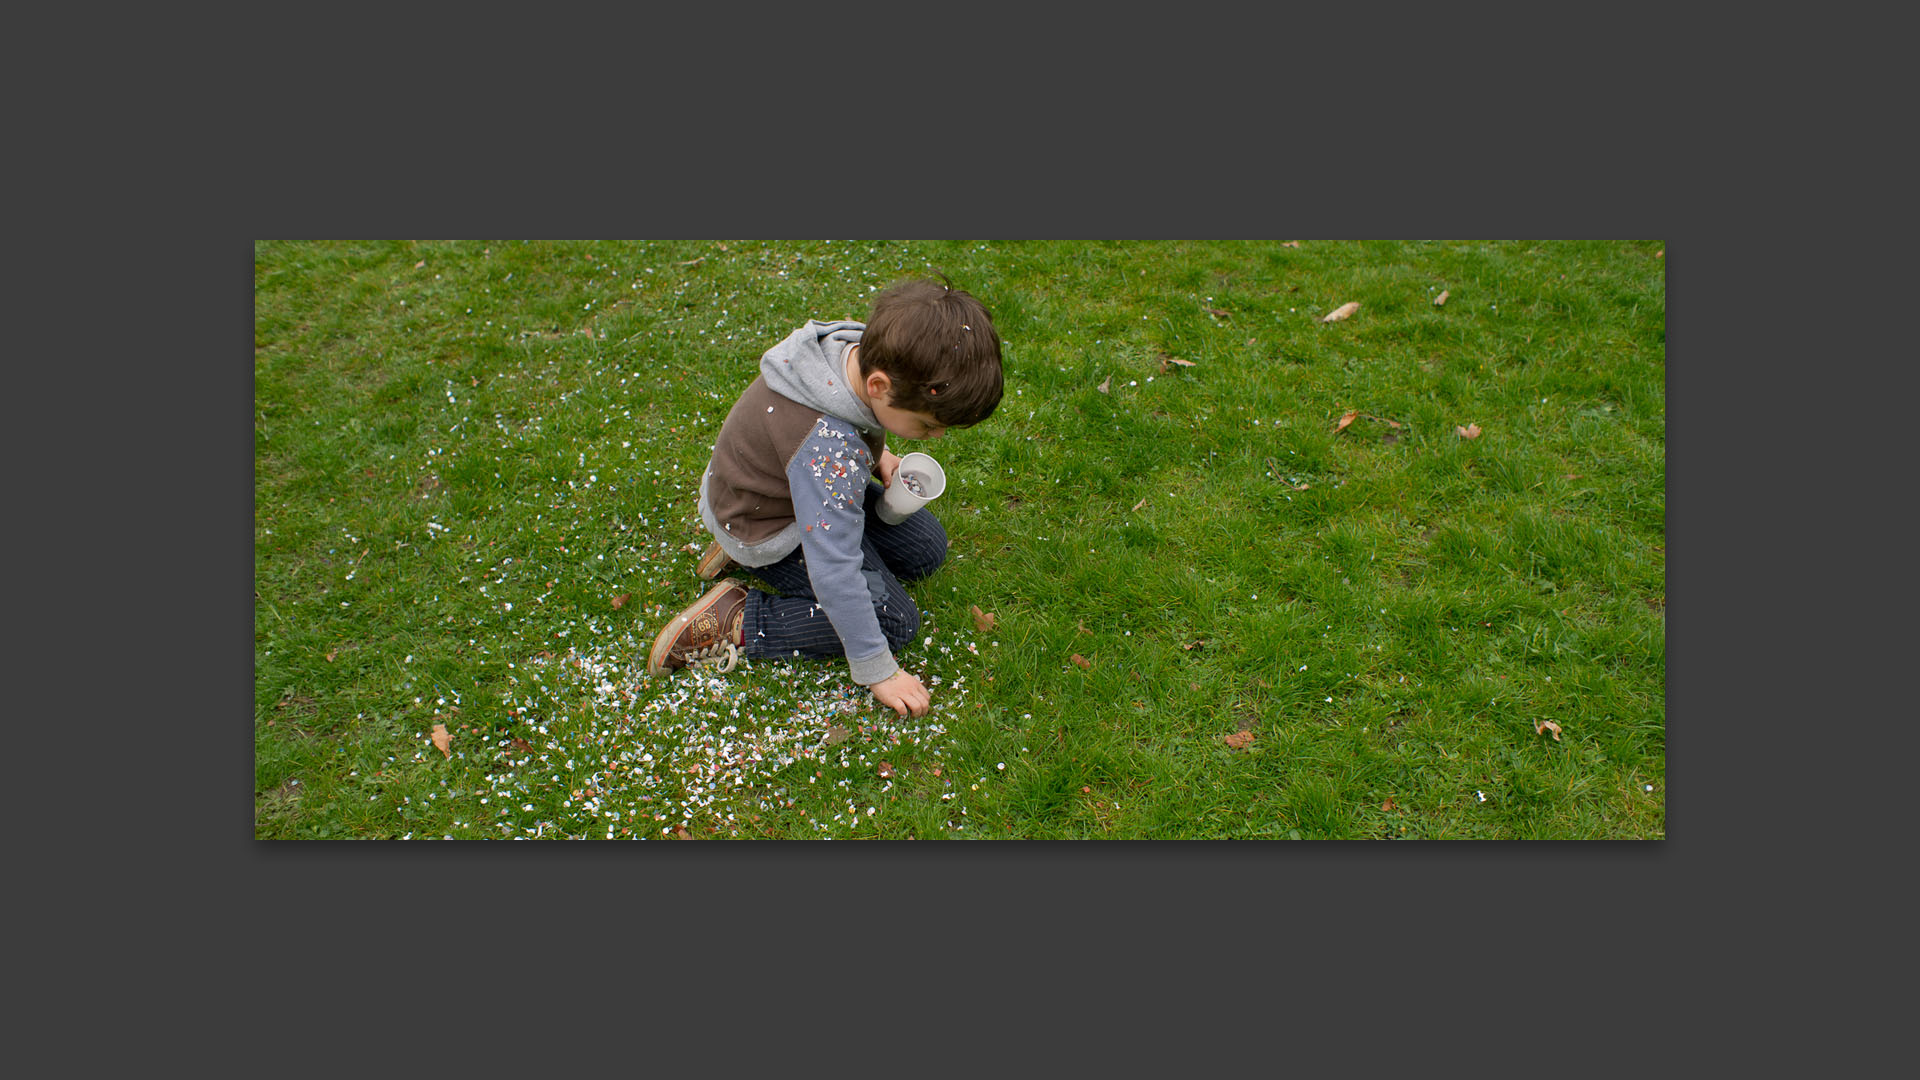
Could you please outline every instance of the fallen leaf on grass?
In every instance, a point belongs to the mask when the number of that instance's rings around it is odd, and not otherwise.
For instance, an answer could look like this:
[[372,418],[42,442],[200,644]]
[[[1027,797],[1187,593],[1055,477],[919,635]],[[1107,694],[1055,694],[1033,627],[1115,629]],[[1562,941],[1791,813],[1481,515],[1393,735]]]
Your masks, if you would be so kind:
[[337,654],[337,650],[330,650],[325,655],[325,659],[329,662],[333,662],[336,658]]
[[426,266],[426,260],[421,260],[415,264],[415,269],[420,269]]
[[1655,253],[1654,258],[1664,259],[1664,248]]
[[893,768],[889,762],[881,761],[878,766],[877,771],[877,775],[882,778],[889,778],[893,776],[894,772]]
[[1184,644],[1180,647],[1184,650],[1192,650],[1206,647],[1207,643],[1205,639],[1197,639],[1192,642]]
[[690,832],[683,826],[675,825],[673,831],[673,835],[677,838],[683,840],[688,840],[692,839]]
[[836,724],[829,727],[823,745],[832,746],[844,741],[852,734],[847,728]]
[[1480,427],[1476,424],[1470,424],[1463,426],[1456,426],[1456,432],[1460,437],[1468,439],[1477,439],[1481,433]]
[[1240,731],[1223,737],[1227,747],[1238,750],[1245,748],[1253,742],[1256,736],[1250,731]]
[[622,608],[632,596],[629,592],[615,597],[610,601],[611,607],[616,610]]
[[1110,393],[1109,389],[1111,381],[1111,375],[1096,387],[1100,393]]
[[1536,722],[1536,735],[1546,731],[1550,731],[1555,741],[1560,741],[1561,727],[1556,722],[1544,719]]
[[1077,620],[1076,625],[1077,630],[1080,634],[1091,635],[1092,631],[1088,630],[1084,625],[1084,620]]
[[987,633],[997,627],[997,616],[991,613],[985,613],[976,604],[970,608],[977,630],[982,633]]
[[706,257],[704,255],[691,260],[681,262],[677,265],[684,267],[689,267],[697,265],[705,261]]
[[1325,323],[1344,320],[1350,317],[1358,311],[1360,307],[1359,302],[1349,302],[1337,308],[1324,317],[1321,321]]
[[1292,241],[1283,242],[1281,246],[1292,248],[1297,248],[1300,246],[1300,242],[1296,240]]
[[1230,310],[1219,308],[1208,307],[1204,309],[1209,313],[1217,317],[1225,318],[1231,315]]
[[1167,353],[1161,353],[1159,359],[1159,368],[1162,373],[1167,372],[1169,364],[1185,367],[1196,366],[1195,362],[1179,358]]
[[1361,415],[1356,409],[1355,411],[1349,411],[1339,418],[1335,428],[1335,433],[1337,434],[1348,426],[1357,418]]
[[1449,296],[1449,290],[1443,290],[1433,301],[1434,306],[1443,306]]
[[431,737],[433,745],[439,749],[445,757],[450,758],[450,734],[444,724],[434,724]]
[[1137,512],[1147,505],[1148,500],[1147,498],[1143,498],[1131,508],[1131,512]]
[[1390,812],[1398,808],[1390,796],[1385,800],[1381,806],[1381,810]]
[[1074,653],[1071,657],[1072,662],[1084,669],[1090,670],[1092,665],[1090,661],[1078,653]]

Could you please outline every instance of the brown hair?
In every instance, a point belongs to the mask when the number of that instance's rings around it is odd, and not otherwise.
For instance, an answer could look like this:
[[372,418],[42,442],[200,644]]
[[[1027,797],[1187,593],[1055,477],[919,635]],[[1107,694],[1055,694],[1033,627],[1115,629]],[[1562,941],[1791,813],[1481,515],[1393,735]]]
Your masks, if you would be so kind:
[[917,279],[898,282],[876,296],[862,336],[858,355],[863,375],[879,370],[892,380],[891,404],[906,411],[931,414],[942,427],[965,427],[985,419],[996,409],[1003,392],[1000,342],[987,310],[977,299],[963,290],[952,288],[943,274],[939,280]]

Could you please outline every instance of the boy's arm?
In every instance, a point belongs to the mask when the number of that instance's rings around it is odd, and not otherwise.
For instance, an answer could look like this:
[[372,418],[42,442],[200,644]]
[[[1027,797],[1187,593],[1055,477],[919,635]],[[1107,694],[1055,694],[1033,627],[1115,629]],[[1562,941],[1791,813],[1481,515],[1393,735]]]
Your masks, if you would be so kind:
[[854,681],[870,687],[893,676],[899,669],[878,622],[874,605],[886,595],[884,577],[862,569],[865,486],[874,466],[865,445],[840,422],[823,415],[788,466],[787,473],[796,519],[801,527],[801,543],[815,598],[841,641]]

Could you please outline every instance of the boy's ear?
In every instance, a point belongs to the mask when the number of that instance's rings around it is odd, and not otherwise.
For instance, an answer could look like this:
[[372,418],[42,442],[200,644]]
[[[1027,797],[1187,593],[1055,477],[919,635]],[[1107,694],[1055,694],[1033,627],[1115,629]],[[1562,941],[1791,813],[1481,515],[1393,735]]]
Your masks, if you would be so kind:
[[865,380],[865,388],[869,398],[886,394],[886,400],[890,403],[891,378],[883,371],[875,370],[867,374]]

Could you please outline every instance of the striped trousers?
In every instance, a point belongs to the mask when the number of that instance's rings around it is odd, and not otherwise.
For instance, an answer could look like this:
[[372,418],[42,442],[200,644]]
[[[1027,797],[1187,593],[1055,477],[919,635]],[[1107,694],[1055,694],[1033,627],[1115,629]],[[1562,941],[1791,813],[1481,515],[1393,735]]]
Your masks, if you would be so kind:
[[[866,488],[862,571],[884,637],[896,652],[912,639],[920,623],[920,612],[901,584],[928,577],[944,563],[949,546],[945,530],[927,508],[914,513],[899,525],[888,525],[875,513],[882,488],[871,482]],[[743,568],[775,591],[749,590],[743,625],[744,655],[750,658],[842,657],[845,649],[825,612],[817,605],[802,548],[797,547],[786,558],[767,566]]]

